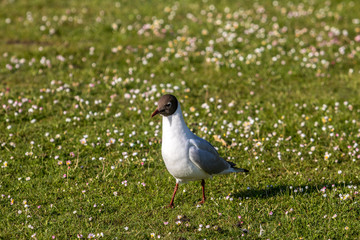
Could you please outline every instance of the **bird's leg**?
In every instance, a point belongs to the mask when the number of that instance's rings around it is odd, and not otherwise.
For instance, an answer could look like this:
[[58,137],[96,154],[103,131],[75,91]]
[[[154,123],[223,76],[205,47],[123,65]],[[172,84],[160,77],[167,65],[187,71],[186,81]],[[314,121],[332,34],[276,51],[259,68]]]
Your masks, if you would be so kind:
[[178,183],[176,183],[173,194],[171,201],[168,207],[171,208],[175,207],[174,206],[174,201],[175,195],[178,189]]
[[205,181],[204,178],[201,182],[202,190],[202,201],[199,202],[199,204],[203,204],[204,203],[206,198],[205,195]]

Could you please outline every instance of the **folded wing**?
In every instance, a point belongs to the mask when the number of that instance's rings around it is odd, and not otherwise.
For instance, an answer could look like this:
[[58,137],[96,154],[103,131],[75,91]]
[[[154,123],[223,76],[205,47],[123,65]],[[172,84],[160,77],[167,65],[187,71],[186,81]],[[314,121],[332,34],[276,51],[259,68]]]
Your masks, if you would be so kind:
[[219,156],[219,155],[212,145],[205,140],[200,138],[196,139],[190,139],[189,157],[192,162],[198,167],[204,171],[209,174],[218,174],[231,167],[229,163]]

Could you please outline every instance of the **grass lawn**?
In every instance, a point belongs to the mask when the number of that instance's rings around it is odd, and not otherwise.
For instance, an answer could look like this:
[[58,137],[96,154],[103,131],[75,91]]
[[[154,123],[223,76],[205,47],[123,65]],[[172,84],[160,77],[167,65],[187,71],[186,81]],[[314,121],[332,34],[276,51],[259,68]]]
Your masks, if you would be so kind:
[[[92,0],[83,1],[5,0],[0,3],[0,239],[74,239],[78,238],[133,239],[360,239],[359,177],[360,171],[360,5],[357,1],[274,1],[168,1],[126,0],[117,2]],[[174,94],[180,101],[186,122],[193,132],[212,143],[223,157],[250,171],[250,173],[218,176],[206,181],[207,201],[202,206],[196,203],[202,199],[200,181],[179,186],[174,209],[167,209],[176,181],[167,171],[161,157],[161,117],[149,118],[159,97],[165,93]]]

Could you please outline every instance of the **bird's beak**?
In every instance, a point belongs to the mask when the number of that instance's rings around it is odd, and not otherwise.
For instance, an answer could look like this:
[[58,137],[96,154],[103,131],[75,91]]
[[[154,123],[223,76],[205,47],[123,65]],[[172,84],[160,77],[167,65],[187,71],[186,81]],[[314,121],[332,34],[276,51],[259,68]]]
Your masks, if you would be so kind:
[[155,116],[161,112],[157,109],[152,113],[151,118]]

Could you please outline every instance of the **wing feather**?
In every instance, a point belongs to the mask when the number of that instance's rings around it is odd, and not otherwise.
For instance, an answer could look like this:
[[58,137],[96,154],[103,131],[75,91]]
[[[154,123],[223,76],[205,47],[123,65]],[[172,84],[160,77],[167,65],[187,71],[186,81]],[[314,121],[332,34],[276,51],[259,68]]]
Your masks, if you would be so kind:
[[191,139],[190,141],[189,156],[190,160],[197,166],[209,174],[217,174],[222,172],[230,167],[229,163],[219,156],[219,155],[216,150],[210,143],[203,139]]

